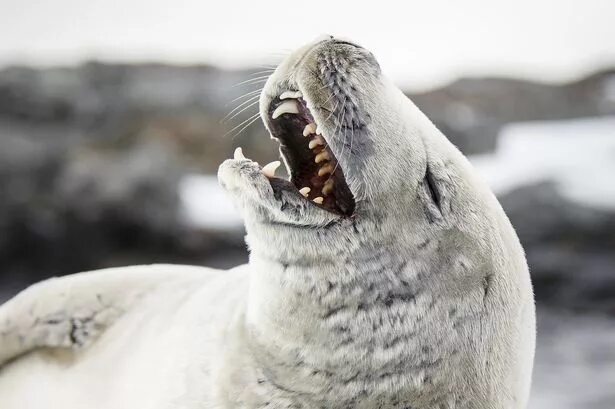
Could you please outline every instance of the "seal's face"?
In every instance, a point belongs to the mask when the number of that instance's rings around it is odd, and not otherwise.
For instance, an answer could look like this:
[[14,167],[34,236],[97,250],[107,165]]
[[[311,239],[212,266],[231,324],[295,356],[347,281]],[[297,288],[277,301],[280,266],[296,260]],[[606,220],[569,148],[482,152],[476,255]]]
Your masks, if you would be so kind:
[[280,150],[290,175],[289,189],[297,190],[312,204],[340,216],[352,216],[356,206],[355,197],[360,193],[349,188],[347,177],[356,176],[349,160],[358,156],[365,157],[363,150],[369,145],[368,125],[372,120],[363,103],[365,96],[360,92],[376,85],[381,71],[370,52],[350,43],[330,39],[305,48],[298,51],[281,64],[269,80],[261,97],[261,115],[272,136],[280,142]]
[[243,208],[245,219],[257,219],[289,225],[322,226],[375,211],[382,201],[402,200],[400,193],[406,194],[417,186],[424,173],[424,151],[417,138],[407,132],[409,127],[403,94],[382,77],[379,65],[370,52],[349,42],[329,38],[299,49],[282,62],[265,85],[260,101],[261,116],[272,137],[280,143],[280,151],[291,178],[286,180],[274,176],[274,164],[261,167],[237,152],[235,159],[227,161],[220,168],[219,175],[222,185],[235,194]]

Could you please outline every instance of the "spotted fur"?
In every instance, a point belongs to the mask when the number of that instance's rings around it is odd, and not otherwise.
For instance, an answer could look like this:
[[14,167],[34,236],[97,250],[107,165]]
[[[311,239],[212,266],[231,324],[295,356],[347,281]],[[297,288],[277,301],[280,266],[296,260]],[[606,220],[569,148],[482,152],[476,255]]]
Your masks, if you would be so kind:
[[[300,90],[341,168],[356,201],[356,214],[344,218],[314,205],[293,190],[279,188],[260,172],[260,167],[248,159],[228,159],[219,168],[220,185],[233,197],[245,220],[250,257],[249,265],[225,274],[210,272],[205,279],[170,285],[164,280],[121,308],[122,313],[100,325],[102,333],[72,354],[91,379],[75,382],[89,392],[102,382],[99,363],[113,351],[124,351],[122,369],[104,384],[112,391],[87,407],[112,408],[125,401],[138,408],[211,408],[504,409],[524,409],[528,398],[534,347],[534,304],[526,261],[515,232],[492,193],[467,162],[418,108],[384,77],[372,53],[351,43],[330,38],[302,47],[285,60],[269,79],[261,96],[261,114],[266,118],[273,100],[286,90]],[[21,358],[0,373],[0,403],[9,388],[26,368],[53,373],[56,357]],[[2,307],[0,314],[15,320],[15,310]],[[126,391],[117,385],[122,382],[134,382],[135,390]],[[42,338],[32,347],[56,346]],[[63,374],[70,377],[81,372],[72,367]],[[65,317],[75,316],[77,310],[65,308]],[[165,266],[171,276],[182,269]]]

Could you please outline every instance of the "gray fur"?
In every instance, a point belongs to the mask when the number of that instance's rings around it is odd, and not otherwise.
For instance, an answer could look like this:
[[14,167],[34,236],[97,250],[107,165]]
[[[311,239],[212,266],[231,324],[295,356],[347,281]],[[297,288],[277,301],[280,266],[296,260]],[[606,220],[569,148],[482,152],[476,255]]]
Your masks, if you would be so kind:
[[[305,202],[299,195],[272,196],[268,182],[251,162],[230,160],[221,165],[220,178],[241,205],[247,228],[252,265],[256,271],[247,319],[249,349],[263,378],[258,395],[271,407],[285,407],[283,402],[292,402],[292,407],[363,408],[524,408],[529,390],[534,342],[534,306],[528,270],[520,244],[500,206],[483,182],[477,178],[466,160],[416,107],[383,77],[373,55],[361,48],[328,40],[304,48],[289,57],[270,78],[261,97],[261,113],[266,116],[271,99],[288,89],[300,89],[336,157],[357,200],[356,217],[341,219]],[[233,401],[239,407],[258,407],[257,401]],[[253,166],[248,178],[239,174],[248,166]]]
[[[152,323],[171,315],[173,319],[158,323],[168,329],[159,336],[174,347],[151,357],[173,363],[160,377],[171,384],[180,380],[181,392],[171,393],[161,388],[150,388],[152,396],[132,392],[114,402],[137,402],[138,407],[200,409],[204,408],[511,409],[524,409],[528,398],[534,349],[535,325],[533,298],[525,256],[515,233],[494,196],[458,150],[454,148],[417,107],[383,76],[373,54],[352,44],[331,39],[304,46],[286,59],[269,79],[261,96],[261,113],[266,117],[272,100],[286,90],[300,90],[336,157],[357,203],[353,217],[341,217],[314,205],[292,190],[274,190],[258,165],[248,159],[229,159],[219,167],[219,182],[233,197],[245,220],[251,262],[247,267],[170,286],[166,277],[179,274],[181,269],[163,265],[145,287],[135,282],[120,288],[134,288],[137,295],[115,297],[118,314],[98,325],[100,339],[79,336],[77,344],[91,344],[83,353],[99,354],[109,345],[120,351],[116,340],[125,330],[137,333],[144,313]],[[0,376],[0,393],[10,393],[20,365],[29,365],[25,358]],[[25,301],[0,310],[0,316],[14,319],[22,315],[32,297],[22,296]],[[52,343],[41,338],[36,344],[10,352],[4,359]],[[117,274],[96,275],[97,280],[122,284]],[[136,348],[156,342],[145,329]],[[150,380],[149,360],[134,369]],[[74,316],[78,310],[63,303],[65,316]],[[49,368],[49,359],[43,364],[33,362],[32,368]],[[139,361],[132,353],[125,362]],[[28,340],[32,331],[21,333]],[[140,403],[150,397],[151,405]]]

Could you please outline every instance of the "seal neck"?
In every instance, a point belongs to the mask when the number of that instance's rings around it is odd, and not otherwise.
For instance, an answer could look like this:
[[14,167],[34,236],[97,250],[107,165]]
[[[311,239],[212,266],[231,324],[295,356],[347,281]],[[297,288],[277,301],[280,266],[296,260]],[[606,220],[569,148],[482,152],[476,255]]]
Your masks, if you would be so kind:
[[405,280],[407,265],[399,255],[394,256],[385,250],[365,249],[361,258],[302,265],[287,265],[252,254],[250,262],[252,272],[246,318],[253,358],[261,371],[271,383],[286,391],[294,391],[324,397],[333,383],[349,387],[353,384],[373,382],[381,374],[389,375],[399,370],[399,354],[392,351],[376,362],[369,358],[379,344],[395,338],[400,339],[408,329],[400,319],[405,314],[411,315],[415,296],[412,286]]

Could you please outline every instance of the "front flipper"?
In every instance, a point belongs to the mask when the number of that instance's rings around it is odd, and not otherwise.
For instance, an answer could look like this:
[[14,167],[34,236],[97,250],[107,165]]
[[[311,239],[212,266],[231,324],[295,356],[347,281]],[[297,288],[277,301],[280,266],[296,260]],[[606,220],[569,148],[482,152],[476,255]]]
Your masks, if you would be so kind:
[[160,265],[151,265],[109,269],[50,279],[31,286],[0,307],[0,366],[28,352],[38,348],[83,348],[90,344],[107,328],[145,296],[154,292],[162,286],[184,282],[188,285],[205,282],[214,270],[197,267]]

